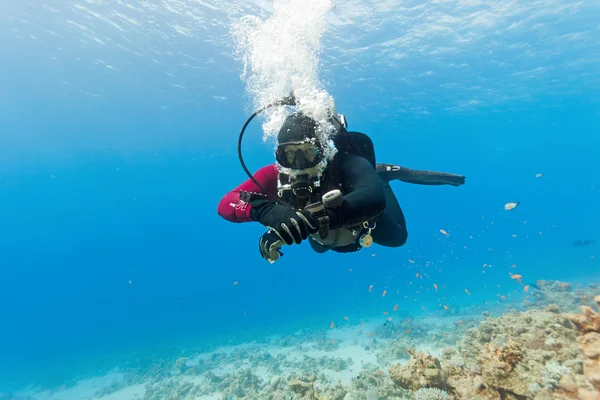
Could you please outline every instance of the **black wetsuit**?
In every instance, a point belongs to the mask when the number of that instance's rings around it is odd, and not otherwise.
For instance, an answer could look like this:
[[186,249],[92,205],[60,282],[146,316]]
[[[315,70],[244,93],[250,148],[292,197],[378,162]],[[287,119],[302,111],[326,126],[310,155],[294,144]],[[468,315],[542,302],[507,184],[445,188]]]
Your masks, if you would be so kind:
[[[353,154],[338,154],[336,157],[338,174],[343,187],[344,201],[340,209],[331,220],[331,229],[355,223],[359,224],[364,221],[372,218],[376,225],[371,233],[374,243],[388,247],[399,247],[406,243],[407,237],[406,221],[398,201],[389,184],[389,179],[393,176],[377,173],[372,164],[364,158]],[[322,253],[331,250],[342,253],[359,251],[363,247],[356,241],[349,245],[331,248],[320,244],[309,237],[310,246],[317,252]]]

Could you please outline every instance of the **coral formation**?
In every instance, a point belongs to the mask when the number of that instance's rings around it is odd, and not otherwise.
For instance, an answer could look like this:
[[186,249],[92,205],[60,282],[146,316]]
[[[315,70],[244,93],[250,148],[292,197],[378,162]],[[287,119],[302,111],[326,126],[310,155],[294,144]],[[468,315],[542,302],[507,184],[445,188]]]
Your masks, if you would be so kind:
[[554,304],[558,312],[568,313],[576,313],[581,305],[593,306],[593,296],[600,291],[597,284],[589,284],[585,286],[577,284],[575,287],[570,283],[558,281],[538,280],[536,283],[530,284],[531,288],[528,295],[523,302],[524,309],[541,309],[550,304]]
[[[304,331],[286,338],[277,338],[271,342],[234,346],[194,356],[176,354],[170,362],[139,359],[135,368],[122,374],[123,378],[106,384],[95,394],[100,397],[134,384],[145,389],[138,398],[146,400],[192,400],[202,396],[227,400],[410,400],[462,400],[505,399],[509,400],[600,399],[600,314],[587,305],[592,298],[600,309],[600,296],[594,298],[590,293],[598,288],[592,285],[584,287],[555,281],[537,281],[533,295],[527,294],[523,306],[510,306],[502,315],[495,317],[488,311],[480,321],[471,315],[437,320],[432,318],[415,321],[411,318],[386,323],[366,333],[359,329],[355,340],[349,335],[335,339],[322,330]],[[579,307],[583,313],[570,312]]]
[[421,388],[414,393],[414,400],[448,400],[449,398],[448,393],[442,390],[433,388]]
[[[505,399],[600,398],[597,391],[600,386],[600,314],[593,312],[591,308],[584,306],[582,315],[562,315],[558,313],[562,308],[549,303],[544,310],[531,310],[521,313],[506,314],[496,318],[487,317],[477,327],[467,330],[457,348],[447,347],[442,350],[440,359],[428,354],[412,351],[408,365],[395,364],[388,369],[392,380],[401,387],[415,391],[434,388],[447,390],[452,399],[483,399],[492,398]],[[563,304],[573,304],[568,300],[563,300]],[[600,296],[596,300],[600,303]]]
[[[401,387],[415,391],[415,395],[425,389],[446,389],[451,397],[455,399],[574,399],[600,399],[600,315],[587,306],[581,306],[583,314],[558,314],[559,307],[548,304],[544,310],[534,310],[485,319],[478,327],[468,330],[457,348],[448,347],[443,349],[440,360],[428,354],[411,352],[411,358],[406,366],[395,364],[389,370],[392,380]],[[595,299],[600,309],[600,295]]]
[[373,348],[377,350],[376,357],[379,364],[385,365],[391,362],[395,362],[402,359],[408,359],[410,355],[409,350],[415,347],[413,341],[405,337],[402,338],[388,341],[379,341],[375,342]]
[[364,372],[352,380],[348,393],[344,400],[382,400],[386,399],[393,400],[409,399],[411,391],[398,387],[388,375],[379,370],[375,372]]
[[[577,393],[580,399],[600,399],[600,314],[595,312],[589,306],[581,306],[583,314],[567,315],[566,318],[573,323],[578,334],[577,340],[586,358],[583,362],[583,374],[590,384],[586,387],[578,387]],[[600,296],[595,296],[594,300],[598,309],[600,309]],[[573,388],[573,382],[569,382],[569,386]]]
[[418,353],[413,350],[410,351],[411,357],[406,367],[399,364],[392,365],[389,369],[389,373],[393,381],[403,388],[413,390],[417,390],[421,388],[446,388],[447,384],[442,374],[442,370],[440,362],[437,358],[425,353]]

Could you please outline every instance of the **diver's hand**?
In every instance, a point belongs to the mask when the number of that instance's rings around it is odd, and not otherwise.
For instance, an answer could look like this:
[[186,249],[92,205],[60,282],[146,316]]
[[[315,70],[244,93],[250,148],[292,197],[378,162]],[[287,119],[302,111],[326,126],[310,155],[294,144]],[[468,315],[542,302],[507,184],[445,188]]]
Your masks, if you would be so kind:
[[279,259],[283,254],[280,250],[281,246],[285,244],[283,240],[274,232],[270,230],[261,237],[259,241],[259,246],[260,252],[262,257],[271,263],[273,263]]
[[271,202],[257,202],[252,205],[252,217],[278,235],[281,240],[287,245],[298,244],[307,238],[309,234],[316,233],[319,225],[317,220],[309,212],[301,210],[297,210],[291,207]]

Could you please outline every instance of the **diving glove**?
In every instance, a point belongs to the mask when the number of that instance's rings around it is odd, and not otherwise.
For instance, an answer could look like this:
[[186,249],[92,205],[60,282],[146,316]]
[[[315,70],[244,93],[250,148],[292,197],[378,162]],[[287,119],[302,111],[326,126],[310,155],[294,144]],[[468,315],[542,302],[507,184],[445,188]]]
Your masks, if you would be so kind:
[[309,236],[307,235],[318,232],[319,225],[318,221],[309,212],[301,210],[297,210],[288,206],[262,200],[258,200],[251,203],[252,207],[251,213],[253,220],[257,221],[268,228],[278,236],[285,244],[290,245],[294,243],[299,244]]
[[279,259],[283,254],[280,249],[285,243],[283,241],[276,233],[270,230],[261,236],[259,243],[259,249],[262,257],[271,263],[273,263]]

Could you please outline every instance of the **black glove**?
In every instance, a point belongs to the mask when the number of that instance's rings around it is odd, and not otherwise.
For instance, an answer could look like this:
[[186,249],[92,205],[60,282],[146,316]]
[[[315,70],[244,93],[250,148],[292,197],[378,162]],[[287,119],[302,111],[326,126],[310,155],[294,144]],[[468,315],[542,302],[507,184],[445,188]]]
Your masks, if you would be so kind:
[[262,200],[259,200],[251,203],[252,207],[251,213],[253,220],[257,221],[270,229],[278,235],[287,245],[298,244],[307,238],[309,234],[316,233],[318,230],[319,223],[309,212],[295,209],[288,206]]
[[280,247],[285,244],[283,240],[273,231],[269,231],[260,237],[259,243],[259,247],[260,251],[262,257],[271,263],[276,261],[284,254],[280,251]]

